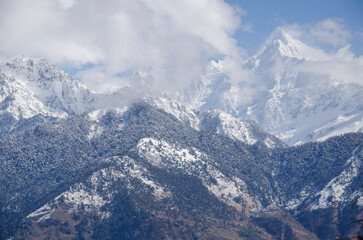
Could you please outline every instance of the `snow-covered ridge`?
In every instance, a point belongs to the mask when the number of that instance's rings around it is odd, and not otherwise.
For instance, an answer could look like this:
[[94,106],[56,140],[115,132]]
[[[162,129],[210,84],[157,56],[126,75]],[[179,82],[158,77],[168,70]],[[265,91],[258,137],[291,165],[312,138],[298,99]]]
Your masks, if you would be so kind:
[[257,142],[263,143],[270,148],[281,147],[285,145],[280,140],[266,132],[253,121],[245,121],[238,119],[227,113],[217,109],[215,110],[200,110],[196,109],[194,110],[181,102],[171,98],[164,94],[157,96],[144,98],[146,102],[156,107],[161,109],[177,118],[180,121],[188,125],[197,130],[207,130],[219,134],[227,136],[231,138],[251,145]]
[[12,75],[16,81],[21,83],[26,88],[30,91],[33,92],[37,99],[49,108],[66,112],[68,114],[78,114],[86,111],[89,109],[94,97],[92,91],[88,89],[79,82],[74,80],[66,73],[43,59],[32,59],[24,57],[14,58],[12,62],[1,65],[0,67],[2,71]]
[[198,115],[200,119],[200,129],[208,130],[223,135],[227,136],[235,140],[241,141],[245,143],[250,145],[254,144],[258,142],[265,144],[268,148],[284,147],[285,144],[275,137],[266,132],[253,121],[249,120],[245,121],[244,120],[240,120],[227,113],[217,109],[218,110],[213,110],[199,111]]
[[245,214],[252,214],[259,211],[262,207],[261,203],[249,194],[247,187],[244,181],[236,177],[229,178],[207,161],[208,156],[197,149],[185,149],[174,144],[170,144],[165,141],[151,138],[145,138],[140,140],[137,146],[138,153],[150,163],[155,166],[168,169],[173,168],[179,168],[191,175],[197,176],[208,190],[219,199],[239,211],[246,210]]
[[0,137],[11,135],[46,122],[68,117],[74,114],[80,114],[93,108],[93,103],[95,99],[95,94],[80,83],[74,80],[66,73],[42,59],[32,59],[24,57],[18,57],[7,63],[0,64]]
[[38,114],[48,117],[62,118],[68,115],[67,114],[57,109],[52,109],[44,105],[44,103],[38,99],[36,94],[28,88],[23,82],[19,81],[12,76],[8,73],[0,73],[0,115],[5,114],[9,114],[13,116],[16,120],[24,119],[28,119],[37,115]]
[[[123,91],[104,94],[99,94],[88,89],[78,82],[74,80],[66,73],[42,59],[33,59],[22,57],[0,66],[2,84],[2,88],[0,92],[0,105],[3,106],[0,113],[7,114],[14,118],[14,122],[10,127],[6,125],[6,129],[25,129],[41,123],[47,121],[47,118],[54,119],[64,118],[71,115],[89,112],[90,128],[89,139],[99,135],[103,132],[104,127],[99,124],[100,119],[108,112],[112,111],[121,116],[127,109],[124,104],[128,101],[123,100]],[[164,94],[158,96],[152,96],[144,97],[143,101],[162,109],[168,113],[174,116],[180,121],[197,130],[204,129],[228,136],[234,139],[242,141],[248,144],[254,144],[257,140],[264,141],[251,132],[251,123],[240,121],[227,114],[220,114],[220,126],[215,129],[206,129],[201,120],[204,116],[184,103],[171,98]],[[25,126],[17,126],[18,122],[24,119],[30,119],[36,116],[41,116],[41,120]],[[216,62],[212,61],[210,68],[211,71],[218,73],[223,70],[223,61]],[[276,147],[274,141],[270,138],[265,140],[267,147]],[[4,130],[4,136],[10,132]],[[123,127],[121,122],[119,130]]]
[[192,109],[189,107],[180,102],[176,101],[176,100],[169,97],[165,94],[161,94],[160,96],[149,96],[144,98],[145,101],[151,105],[161,109],[177,118],[180,121],[187,124],[188,125],[197,130],[199,130],[199,123],[200,121]]
[[[198,81],[192,83],[186,90],[182,90],[170,96],[164,95],[144,97],[143,100],[173,115],[180,121],[197,130],[204,128],[200,112],[218,109],[224,112],[218,116],[219,125],[214,128],[214,132],[225,135],[251,145],[257,141],[263,142],[269,147],[276,145],[273,137],[262,139],[254,135],[249,120],[254,121],[266,131],[290,145],[325,139],[343,133],[363,131],[363,87],[361,83],[348,83],[332,81],[327,75],[304,71],[303,65],[314,65],[318,61],[324,61],[331,56],[321,50],[307,45],[282,28],[278,28],[266,40],[257,53],[242,65],[245,70],[254,74],[265,88],[253,94],[250,102],[244,101],[244,82],[230,79],[228,60],[211,61],[206,71]],[[21,57],[0,66],[0,122],[12,123],[0,130],[0,136],[8,134],[45,121],[82,113],[112,107],[121,107],[135,101],[136,95],[132,100],[128,89],[106,94],[97,93],[87,88],[64,72],[42,59],[32,59]],[[17,122],[36,117],[36,121],[18,126]]]
[[122,158],[116,157],[104,160],[114,162],[116,166],[114,166],[102,169],[95,172],[86,180],[87,184],[81,183],[74,184],[70,189],[62,193],[54,199],[35,211],[28,215],[27,218],[37,219],[36,221],[41,222],[51,217],[53,213],[63,208],[62,203],[67,204],[67,209],[63,209],[61,210],[67,210],[68,213],[76,212],[81,210],[90,211],[95,211],[102,217],[108,217],[110,213],[102,211],[101,207],[112,201],[113,196],[115,192],[112,185],[119,180],[128,181],[129,183],[129,187],[132,188],[131,180],[137,180],[147,188],[151,188],[156,200],[158,200],[171,197],[171,193],[159,183],[155,181],[144,167],[138,164],[132,159],[126,156]]

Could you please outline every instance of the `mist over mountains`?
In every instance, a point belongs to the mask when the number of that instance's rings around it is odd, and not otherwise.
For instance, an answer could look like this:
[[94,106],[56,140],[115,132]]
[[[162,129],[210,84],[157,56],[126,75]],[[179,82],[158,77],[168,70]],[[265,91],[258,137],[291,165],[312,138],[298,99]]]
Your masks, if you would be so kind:
[[[311,141],[324,140],[329,137],[349,132],[357,132],[362,131],[362,83],[356,80],[336,78],[330,74],[324,72],[324,64],[330,64],[337,59],[343,59],[350,54],[348,48],[343,48],[335,54],[328,55],[323,51],[309,46],[294,38],[285,29],[277,28],[265,41],[255,55],[251,57],[238,67],[234,67],[235,62],[228,59],[222,60],[211,60],[205,74],[185,88],[159,95],[162,85],[158,91],[148,91],[138,84],[120,89],[112,92],[99,92],[89,89],[85,85],[73,80],[69,75],[44,60],[29,59],[25,57],[16,58],[12,63],[2,64],[1,70],[3,74],[4,90],[3,99],[8,97],[14,117],[23,115],[22,119],[28,119],[40,113],[44,117],[59,117],[71,114],[77,114],[97,109],[115,107],[122,107],[143,98],[154,99],[155,105],[173,114],[181,114],[173,110],[173,105],[181,105],[190,112],[184,116],[184,120],[191,122],[200,120],[186,118],[196,118],[195,111],[219,109],[239,120],[253,120],[268,132],[278,137],[289,145],[299,144]],[[321,65],[321,71],[317,72],[309,68],[313,65]],[[142,78],[139,73],[131,73],[130,78],[135,74]],[[21,104],[28,100],[32,104]],[[171,101],[161,105],[161,101]],[[145,76],[144,83],[149,80]]]

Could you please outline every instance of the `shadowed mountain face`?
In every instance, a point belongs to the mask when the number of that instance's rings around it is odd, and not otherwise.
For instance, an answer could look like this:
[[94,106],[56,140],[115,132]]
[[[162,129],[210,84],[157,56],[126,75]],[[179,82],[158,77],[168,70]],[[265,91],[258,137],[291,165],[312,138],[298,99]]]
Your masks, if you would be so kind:
[[101,111],[75,116],[41,125],[2,139],[0,143],[0,151],[1,231],[3,238],[13,235],[17,238],[42,239],[49,237],[61,239],[83,238],[140,239],[152,238],[191,239],[279,239],[328,239],[357,233],[358,229],[350,222],[362,213],[361,201],[352,209],[352,203],[361,192],[359,187],[361,180],[358,176],[362,169],[362,134],[348,134],[318,143],[310,143],[297,147],[272,149],[261,143],[252,145],[206,130],[196,130],[162,110],[142,102],[122,110]]

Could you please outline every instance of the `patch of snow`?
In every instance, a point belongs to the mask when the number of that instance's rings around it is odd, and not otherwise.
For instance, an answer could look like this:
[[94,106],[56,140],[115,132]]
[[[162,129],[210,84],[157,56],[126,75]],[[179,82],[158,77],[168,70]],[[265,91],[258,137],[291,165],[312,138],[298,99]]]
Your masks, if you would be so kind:
[[[192,154],[188,149],[183,149],[176,145],[172,145],[162,140],[158,140],[151,138],[144,138],[139,141],[137,148],[140,156],[144,157],[147,161],[156,166],[161,166],[167,163],[162,160],[167,159],[175,165],[182,167],[191,162],[196,162],[197,160],[196,156]],[[196,149],[192,149],[196,152],[199,151]]]
[[304,200],[310,196],[310,191],[309,187],[305,187],[298,195],[298,197],[296,198],[291,199],[284,205],[285,209],[292,210],[292,209],[296,209]]
[[144,184],[150,187],[153,191],[154,196],[160,199],[171,196],[171,193],[166,189],[159,183],[158,183],[151,177],[146,168],[145,168],[140,165],[139,165],[133,160],[129,158],[125,158],[121,161],[125,162],[127,160],[128,164],[132,164],[132,167],[125,168],[124,170],[126,171],[125,176],[130,176],[139,180]]
[[74,207],[76,209],[80,209],[82,205],[95,207],[97,209],[104,205],[107,201],[106,201],[99,195],[98,195],[96,191],[92,191],[90,192],[86,190],[84,184],[81,183],[71,187],[70,190],[66,191],[56,198],[56,200],[60,198],[60,197],[64,197],[66,203],[71,203]]
[[223,174],[215,168],[209,165],[208,164],[207,170],[208,174],[216,180],[216,183],[212,183],[203,179],[203,183],[208,189],[212,193],[219,199],[224,202],[228,205],[234,207],[238,211],[242,211],[244,208],[251,212],[258,212],[262,207],[260,203],[253,198],[248,194],[247,186],[244,181],[236,177],[228,178]]
[[98,123],[103,116],[107,114],[107,113],[111,111],[121,116],[122,115],[128,110],[128,106],[123,106],[125,107],[117,108],[104,108],[95,110],[89,113],[88,112],[89,120],[90,120]]
[[50,218],[51,215],[53,211],[53,208],[48,204],[46,204],[40,208],[27,216],[27,218],[40,218],[36,221],[40,222],[45,220],[49,218]]

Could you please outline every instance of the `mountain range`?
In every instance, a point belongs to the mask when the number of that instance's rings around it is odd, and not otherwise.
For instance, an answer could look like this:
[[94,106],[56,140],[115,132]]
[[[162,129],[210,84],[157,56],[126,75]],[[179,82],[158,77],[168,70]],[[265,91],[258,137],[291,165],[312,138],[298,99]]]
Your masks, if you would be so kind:
[[99,93],[90,89],[44,59],[17,58],[0,66],[0,239],[268,239],[330,239],[363,234],[362,230],[353,221],[362,217],[361,178],[363,153],[362,144],[363,90],[360,84],[336,82],[324,75],[302,71],[299,66],[326,58],[322,51],[308,46],[282,30],[277,28],[254,55],[241,65],[264,83],[265,88],[253,94],[248,102],[242,100],[245,81],[237,82],[231,80],[222,60],[211,61],[209,71],[190,86],[173,94],[148,95],[128,104],[123,90],[107,93]]
[[[264,86],[263,90],[253,93],[249,102],[245,102],[243,98],[249,93],[244,90],[245,85],[250,83],[243,81],[231,81],[230,76],[224,69],[224,61],[212,61],[209,72],[187,89],[182,91],[178,95],[178,99],[188,105],[193,109],[220,109],[241,120],[251,119],[255,121],[268,132],[278,137],[289,145],[294,145],[314,141],[324,140],[329,137],[349,132],[362,132],[363,112],[362,84],[333,80],[325,74],[309,71],[303,67],[320,63],[318,61],[326,61],[330,57],[321,50],[310,47],[290,35],[282,29],[276,29],[265,41],[255,55],[242,64],[245,70],[251,71],[254,75],[255,81]],[[348,49],[344,48],[339,51],[341,55]]]

